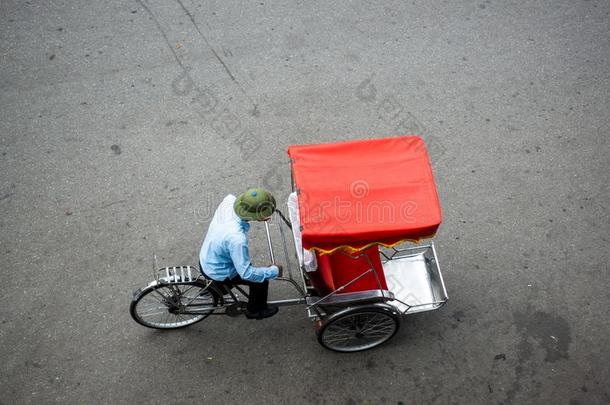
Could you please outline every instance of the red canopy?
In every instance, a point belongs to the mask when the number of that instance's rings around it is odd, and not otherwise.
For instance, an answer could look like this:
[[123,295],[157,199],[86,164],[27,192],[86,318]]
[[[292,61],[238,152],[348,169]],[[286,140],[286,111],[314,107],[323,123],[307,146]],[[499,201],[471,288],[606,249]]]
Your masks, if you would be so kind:
[[376,244],[393,245],[405,240],[416,241],[420,239],[433,236],[441,222],[441,210],[428,156],[423,140],[415,135],[388,138],[352,141],[328,144],[289,146],[288,152],[292,162],[292,175],[298,195],[303,247],[327,253],[342,247],[355,251]]

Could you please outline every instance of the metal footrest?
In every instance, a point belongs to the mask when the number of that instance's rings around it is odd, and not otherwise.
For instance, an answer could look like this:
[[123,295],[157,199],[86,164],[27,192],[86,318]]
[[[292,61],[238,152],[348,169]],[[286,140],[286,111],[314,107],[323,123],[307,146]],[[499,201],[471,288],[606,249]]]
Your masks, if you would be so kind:
[[430,245],[385,249],[381,252],[384,272],[388,287],[395,294],[395,301],[389,302],[402,313],[407,314],[434,310],[443,306],[448,301],[448,296],[443,279],[434,245]]

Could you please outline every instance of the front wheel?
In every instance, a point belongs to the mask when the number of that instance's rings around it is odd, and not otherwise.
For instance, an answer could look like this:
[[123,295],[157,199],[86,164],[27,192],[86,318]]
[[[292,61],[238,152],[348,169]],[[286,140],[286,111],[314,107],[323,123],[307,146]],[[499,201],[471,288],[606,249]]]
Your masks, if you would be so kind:
[[219,293],[208,283],[195,282],[197,283],[173,283],[169,284],[157,283],[149,286],[140,291],[136,292],[130,306],[130,314],[135,321],[144,326],[159,329],[176,329],[189,326],[206,318],[213,312],[219,301]]
[[397,311],[388,305],[367,305],[367,306],[348,308],[331,315],[322,325],[317,334],[319,343],[325,348],[339,352],[356,352],[371,349],[391,339],[399,329],[401,318]]

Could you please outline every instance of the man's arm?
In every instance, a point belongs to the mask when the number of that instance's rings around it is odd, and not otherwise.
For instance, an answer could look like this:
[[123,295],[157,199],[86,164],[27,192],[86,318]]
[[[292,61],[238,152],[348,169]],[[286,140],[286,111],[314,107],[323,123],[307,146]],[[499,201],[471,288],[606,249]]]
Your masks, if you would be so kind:
[[252,266],[249,254],[249,251],[247,242],[241,241],[231,243],[230,248],[230,254],[234,265],[238,273],[242,279],[254,282],[262,282],[267,279],[274,279],[278,277],[278,267],[274,265],[267,267],[256,267]]

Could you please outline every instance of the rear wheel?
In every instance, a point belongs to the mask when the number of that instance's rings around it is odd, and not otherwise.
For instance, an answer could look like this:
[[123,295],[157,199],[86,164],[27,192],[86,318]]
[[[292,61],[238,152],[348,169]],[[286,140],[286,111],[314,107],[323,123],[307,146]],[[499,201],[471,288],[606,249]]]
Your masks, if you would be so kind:
[[130,306],[130,314],[134,320],[144,326],[159,329],[176,329],[189,326],[204,319],[213,312],[219,301],[219,293],[208,283],[185,283],[157,284],[148,287],[136,294]]
[[400,325],[400,316],[397,311],[387,305],[369,305],[361,307],[348,308],[331,315],[322,325],[318,332],[318,341],[324,348],[339,352],[356,352],[370,349],[380,345],[392,338],[398,330]]

